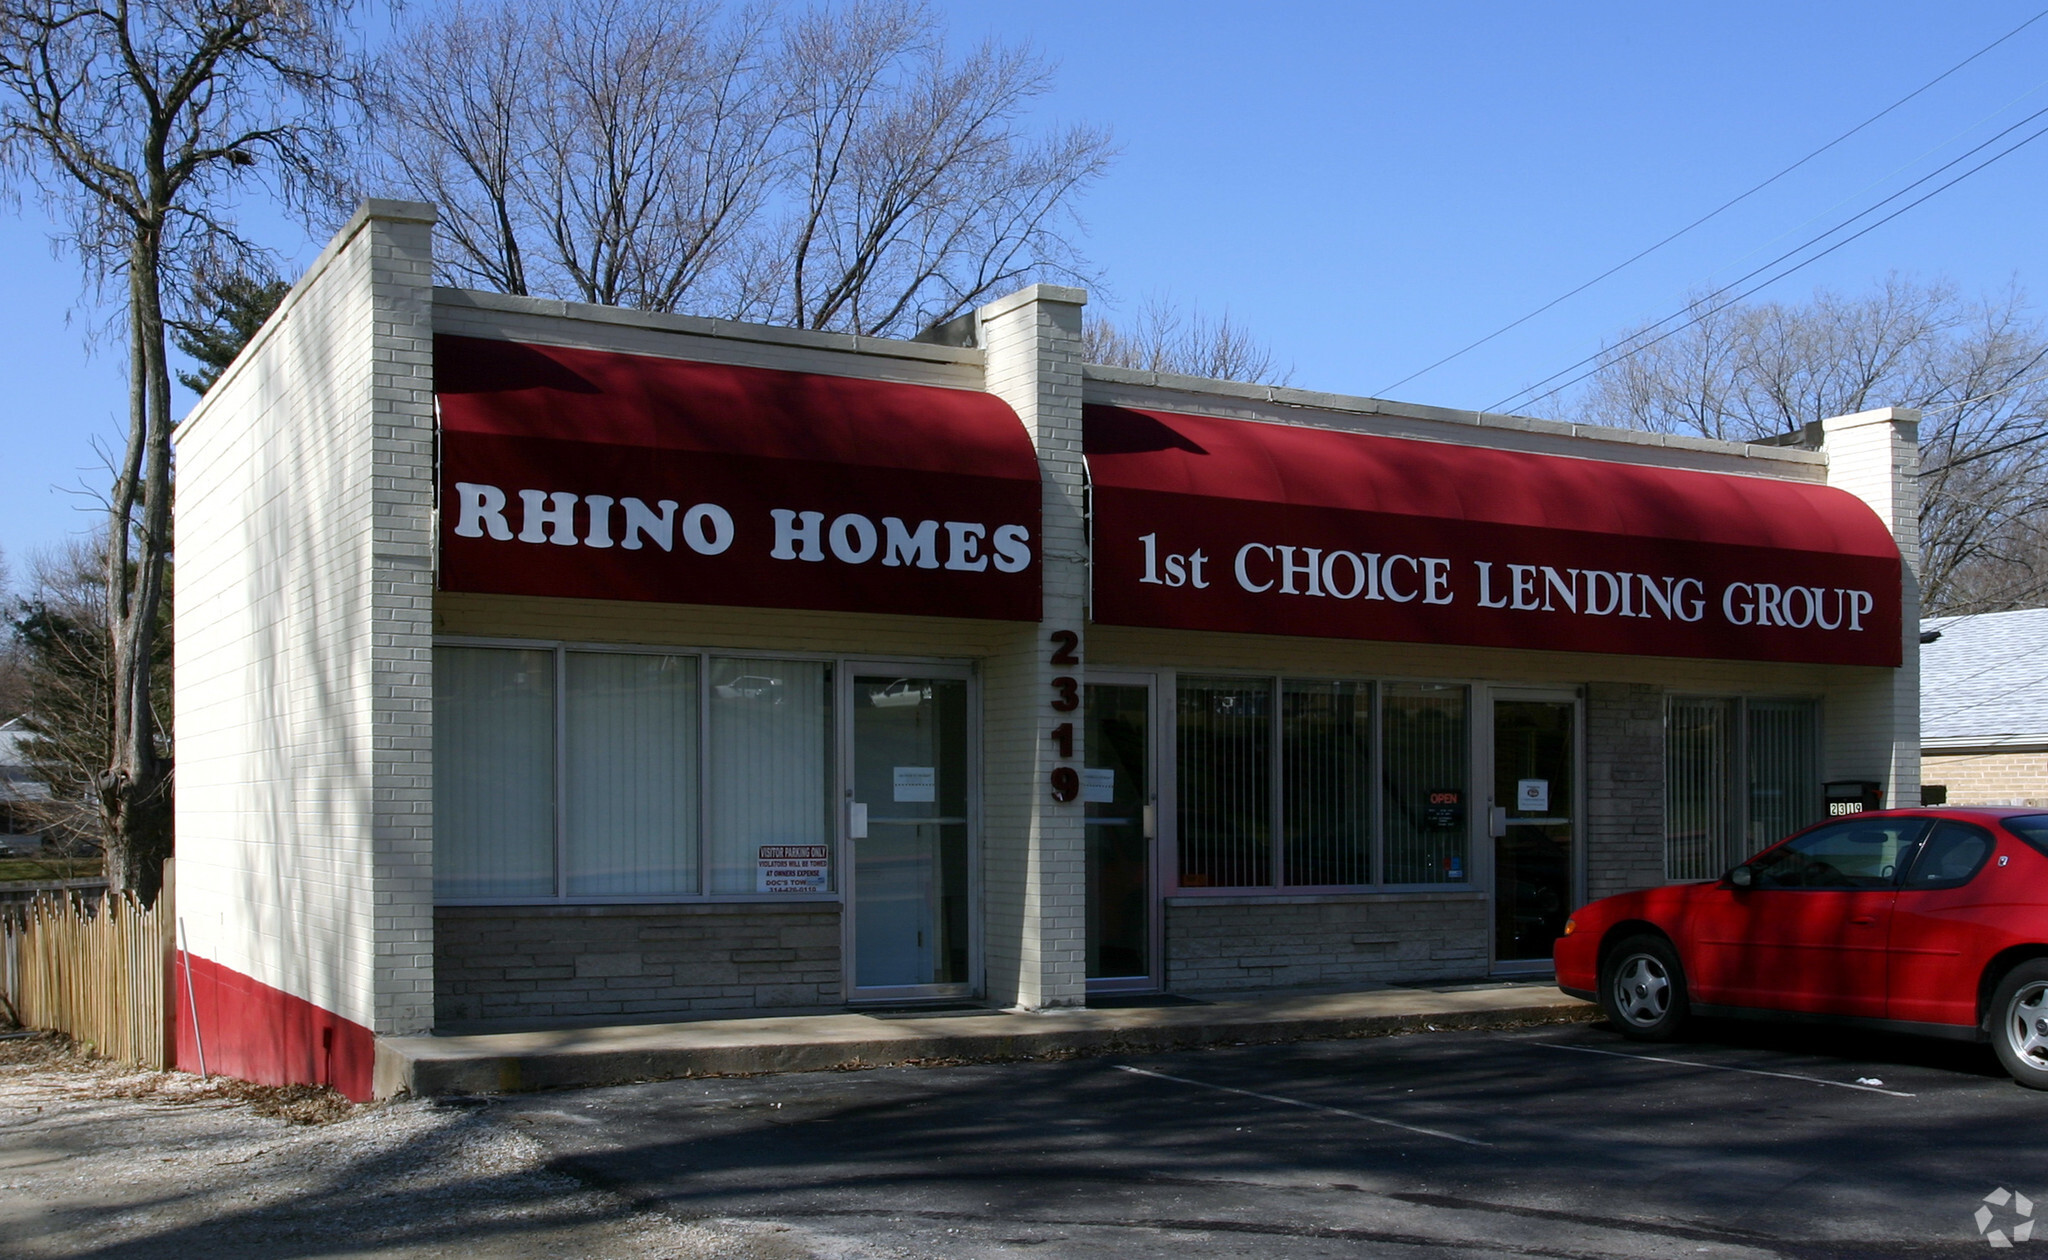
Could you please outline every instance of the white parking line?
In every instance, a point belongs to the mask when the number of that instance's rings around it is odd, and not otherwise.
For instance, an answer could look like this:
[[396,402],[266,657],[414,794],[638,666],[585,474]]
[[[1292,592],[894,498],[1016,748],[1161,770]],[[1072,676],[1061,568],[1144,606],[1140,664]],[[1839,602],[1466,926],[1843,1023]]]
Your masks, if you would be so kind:
[[1530,1041],[1525,1044],[1563,1050],[1625,1058],[1705,1069],[1801,1081],[1858,1091],[1876,1093],[1894,1097],[1911,1098],[1914,1094],[1873,1086],[1789,1073],[1688,1061],[1652,1055],[1638,1054],[1541,1041]]
[[1151,1078],[1242,1096],[1273,1103],[1334,1114],[1357,1120],[1469,1145],[1489,1147],[1491,1143],[1438,1130],[1406,1124],[1350,1110],[1264,1093],[1189,1079],[1126,1065],[1114,1065],[1119,1070]]

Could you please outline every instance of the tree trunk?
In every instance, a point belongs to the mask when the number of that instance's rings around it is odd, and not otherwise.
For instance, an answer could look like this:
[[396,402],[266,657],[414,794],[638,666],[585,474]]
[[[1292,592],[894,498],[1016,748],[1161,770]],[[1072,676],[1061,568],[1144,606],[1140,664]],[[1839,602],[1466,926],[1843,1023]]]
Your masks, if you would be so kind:
[[130,246],[130,431],[126,457],[114,487],[108,527],[107,610],[113,668],[110,757],[98,786],[107,833],[107,875],[112,889],[134,892],[146,904],[153,904],[161,886],[163,864],[172,852],[171,765],[158,751],[150,686],[165,567],[170,545],[170,388],[160,287],[160,228],[147,225],[137,228]]

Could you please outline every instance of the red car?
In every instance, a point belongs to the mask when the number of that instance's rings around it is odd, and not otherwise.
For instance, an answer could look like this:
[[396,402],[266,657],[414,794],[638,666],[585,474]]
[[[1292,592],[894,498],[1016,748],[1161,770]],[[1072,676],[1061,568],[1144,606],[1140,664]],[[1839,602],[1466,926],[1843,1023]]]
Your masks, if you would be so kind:
[[1557,982],[1567,993],[1598,1002],[1621,1033],[1640,1040],[1669,1040],[1692,1014],[1851,1021],[1925,1035],[1991,1042],[2005,1068],[2024,1086],[2048,1090],[2048,813],[2017,809],[1945,808],[1866,812],[1817,824],[1756,855],[1715,882],[1673,885],[1601,899],[1575,912],[1554,947]]

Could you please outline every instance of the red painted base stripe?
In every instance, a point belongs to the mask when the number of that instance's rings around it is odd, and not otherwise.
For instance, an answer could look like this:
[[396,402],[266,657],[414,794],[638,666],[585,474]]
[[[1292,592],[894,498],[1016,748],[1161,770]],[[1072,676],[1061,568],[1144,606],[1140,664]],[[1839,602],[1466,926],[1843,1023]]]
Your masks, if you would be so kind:
[[[370,1029],[222,965],[180,951],[171,981],[176,998],[175,1061],[179,1069],[196,1072],[200,1069],[200,1047],[194,1036],[194,1008],[207,1071],[271,1085],[327,1084],[357,1102],[371,1099],[375,1040]],[[191,999],[187,998],[186,967],[190,965]]]

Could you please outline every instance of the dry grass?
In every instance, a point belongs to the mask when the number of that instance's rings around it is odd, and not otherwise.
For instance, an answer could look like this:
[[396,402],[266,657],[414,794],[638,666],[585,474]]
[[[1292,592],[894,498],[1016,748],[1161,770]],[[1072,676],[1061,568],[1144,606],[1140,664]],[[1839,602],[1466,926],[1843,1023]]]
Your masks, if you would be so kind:
[[49,858],[0,858],[0,882],[41,882],[102,877],[105,867],[101,858]]
[[0,1069],[17,1068],[62,1073],[71,1089],[84,1097],[138,1099],[175,1105],[195,1104],[242,1107],[257,1115],[279,1119],[294,1125],[324,1125],[352,1117],[369,1104],[356,1104],[329,1087],[306,1085],[268,1086],[218,1075],[203,1080],[191,1073],[138,1071],[93,1053],[92,1049],[54,1031],[0,1035]]

